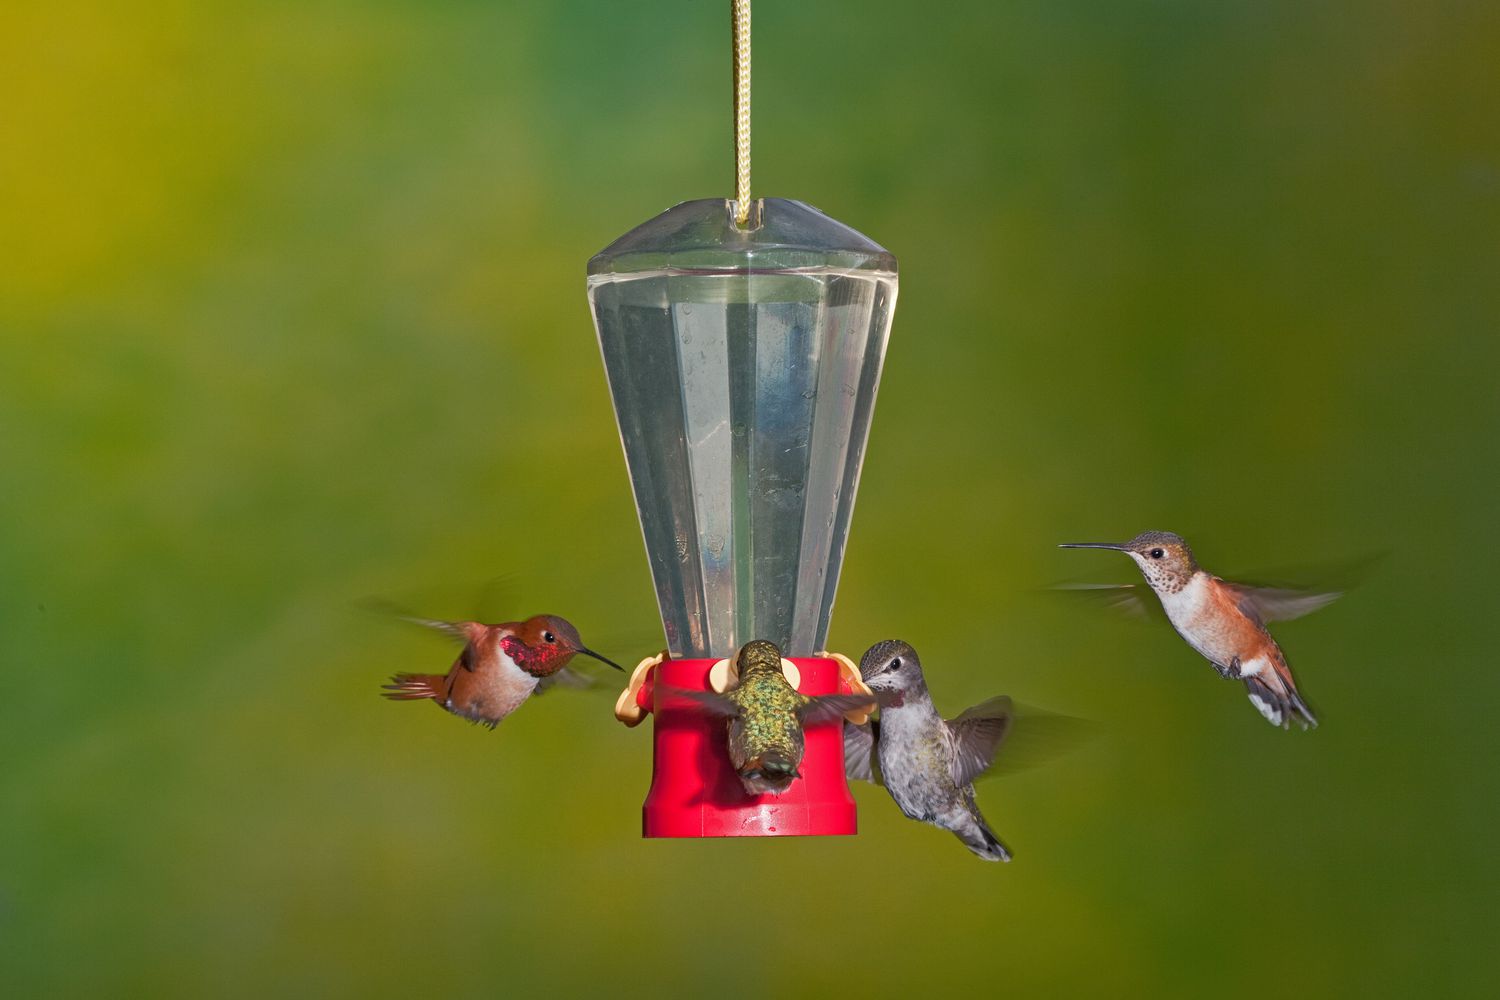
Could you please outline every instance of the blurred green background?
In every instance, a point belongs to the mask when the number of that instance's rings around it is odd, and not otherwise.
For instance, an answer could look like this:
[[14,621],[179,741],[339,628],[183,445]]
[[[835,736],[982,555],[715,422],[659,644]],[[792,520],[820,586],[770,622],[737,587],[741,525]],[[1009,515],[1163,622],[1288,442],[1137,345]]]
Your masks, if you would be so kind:
[[[612,722],[609,693],[560,694],[529,705],[493,734],[375,694],[390,671],[445,669],[451,649],[353,609],[371,594],[462,617],[488,577],[516,573],[514,615],[558,610],[621,661],[651,652],[654,600],[584,297],[584,261],[614,237],[680,199],[730,194],[726,2],[76,2],[8,6],[0,47],[0,602],[0,963],[7,996],[522,995],[890,995],[968,989],[1026,995],[1487,994],[1497,974],[1494,586],[1500,470],[1500,121],[1495,104],[1500,6],[1462,2],[756,3],[755,191],[807,200],[894,250],[903,285],[831,642],[849,654],[896,634],[920,648],[942,710],[998,693],[1105,723],[1106,737],[1046,767],[982,785],[980,801],[1018,859],[984,866],[947,835],[903,819],[878,788],[860,787],[861,836],[800,841],[646,842],[637,836],[651,735]],[[1182,531],[1217,573],[1388,552],[1375,576],[1330,609],[1277,630],[1324,725],[1312,734],[1276,732],[1167,629],[1134,626],[1039,593],[1058,579],[1130,579],[1123,558],[1055,550],[1059,540],[1125,537],[1147,527]]]

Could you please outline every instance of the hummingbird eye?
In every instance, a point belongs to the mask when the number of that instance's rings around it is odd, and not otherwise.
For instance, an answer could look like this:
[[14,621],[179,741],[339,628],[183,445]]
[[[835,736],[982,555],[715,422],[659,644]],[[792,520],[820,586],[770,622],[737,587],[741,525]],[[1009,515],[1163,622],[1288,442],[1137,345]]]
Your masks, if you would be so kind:
[[1160,559],[1164,557],[1164,550],[1160,548],[1153,548],[1149,554],[1154,559]]
[[545,631],[543,635],[544,640],[549,643],[555,643],[555,638],[554,634],[549,631]]
[[894,671],[899,671],[903,665],[903,661],[899,656],[890,661],[890,669]]

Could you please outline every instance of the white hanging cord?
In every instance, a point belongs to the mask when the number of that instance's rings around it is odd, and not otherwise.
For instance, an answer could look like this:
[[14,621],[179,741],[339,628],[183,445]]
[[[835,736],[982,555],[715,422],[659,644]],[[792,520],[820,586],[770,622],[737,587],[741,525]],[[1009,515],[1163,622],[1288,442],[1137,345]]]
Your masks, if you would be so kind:
[[750,188],[751,164],[751,0],[732,0],[736,182],[734,217],[737,225],[744,226],[749,222],[751,203]]

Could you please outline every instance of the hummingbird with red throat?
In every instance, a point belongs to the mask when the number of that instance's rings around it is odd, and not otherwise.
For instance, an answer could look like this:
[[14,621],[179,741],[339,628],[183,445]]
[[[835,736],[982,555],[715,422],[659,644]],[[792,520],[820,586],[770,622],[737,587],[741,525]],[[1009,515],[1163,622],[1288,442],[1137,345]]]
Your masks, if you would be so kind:
[[[1252,704],[1270,723],[1285,729],[1295,720],[1303,729],[1315,727],[1318,722],[1300,695],[1283,652],[1265,626],[1271,621],[1296,619],[1335,600],[1340,593],[1251,586],[1226,581],[1201,569],[1184,538],[1171,532],[1147,531],[1124,543],[1064,543],[1062,548],[1098,548],[1124,552],[1136,563],[1176,631],[1225,678],[1243,681]],[[1123,585],[1118,603],[1130,610],[1145,611],[1144,598],[1133,585]]]
[[577,629],[564,618],[553,615],[536,615],[519,622],[488,624],[472,621],[453,622],[402,615],[407,621],[439,631],[463,643],[463,648],[446,675],[396,674],[384,688],[384,697],[394,700],[432,700],[448,712],[492,729],[537,691],[570,680],[571,672],[565,669],[575,655],[585,655],[623,671],[621,666],[583,645]]

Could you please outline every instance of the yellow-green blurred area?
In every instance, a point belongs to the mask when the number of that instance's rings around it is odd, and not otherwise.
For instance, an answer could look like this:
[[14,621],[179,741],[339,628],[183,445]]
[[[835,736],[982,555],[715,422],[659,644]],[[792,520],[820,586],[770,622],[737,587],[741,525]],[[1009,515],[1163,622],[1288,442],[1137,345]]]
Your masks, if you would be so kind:
[[[512,574],[492,619],[561,612],[605,655],[632,663],[659,642],[652,588],[582,285],[587,257],[675,201],[731,194],[727,2],[73,3],[10,4],[0,18],[0,976],[6,996],[946,996],[1488,995],[1497,974],[1495,519],[1500,473],[1500,115],[1500,6],[1482,2],[760,2],[755,5],[755,190],[805,200],[888,246],[901,260],[901,295],[830,641],[848,654],[895,635],[920,649],[940,708],[951,714],[994,693],[1100,723],[1103,736],[1050,764],[981,785],[981,804],[1017,860],[989,866],[863,785],[858,838],[685,842],[639,838],[651,735],[611,720],[611,692],[560,692],[530,703],[493,733],[376,694],[390,672],[446,670],[451,647],[356,609],[372,595],[463,618],[495,575]],[[1045,594],[1059,580],[1130,580],[1123,556],[1056,550],[1057,541],[1122,539],[1148,527],[1181,531],[1222,575],[1388,553],[1363,585],[1323,612],[1276,628],[1321,728],[1277,732],[1166,627],[1137,626]]]

